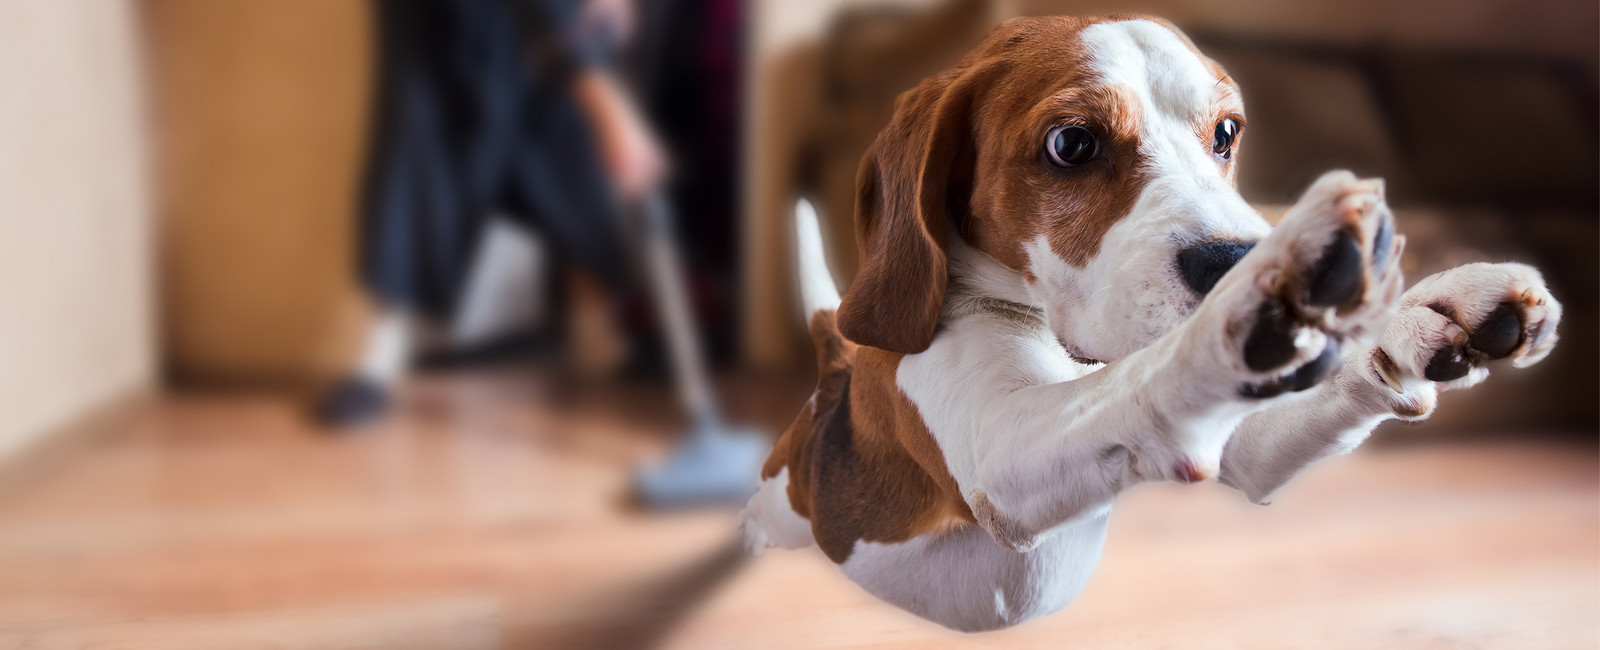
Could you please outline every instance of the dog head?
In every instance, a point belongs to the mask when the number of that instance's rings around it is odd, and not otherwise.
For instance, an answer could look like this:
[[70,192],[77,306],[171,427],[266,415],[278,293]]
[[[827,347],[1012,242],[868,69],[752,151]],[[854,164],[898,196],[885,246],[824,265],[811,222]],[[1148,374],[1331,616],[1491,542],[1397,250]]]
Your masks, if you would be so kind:
[[1234,172],[1245,121],[1240,91],[1231,79],[1173,26],[1157,19],[1128,17],[1086,19],[1051,17],[1015,19],[1004,24],[956,67],[928,79],[898,99],[894,117],[864,159],[858,174],[856,218],[861,266],[837,313],[842,333],[859,343],[908,354],[927,349],[934,337],[948,281],[953,236],[1017,273],[1067,352],[1083,360],[1111,361],[1140,349],[1186,318],[1214,284],[1269,227],[1236,193]]

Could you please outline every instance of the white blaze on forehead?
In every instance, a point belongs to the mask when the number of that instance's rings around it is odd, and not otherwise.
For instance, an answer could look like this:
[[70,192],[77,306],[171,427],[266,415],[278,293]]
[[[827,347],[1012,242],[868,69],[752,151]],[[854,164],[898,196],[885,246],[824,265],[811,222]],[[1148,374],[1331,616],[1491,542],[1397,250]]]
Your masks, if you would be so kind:
[[1192,179],[1205,186],[1213,186],[1212,179],[1223,181],[1221,168],[1208,156],[1208,149],[1197,136],[1196,125],[1210,106],[1217,79],[1202,61],[1177,34],[1165,26],[1145,19],[1094,24],[1082,32],[1081,37],[1089,53],[1090,63],[1102,83],[1126,89],[1137,98],[1142,119],[1141,148],[1146,164],[1153,166],[1158,176],[1175,172],[1193,174]]
[[1081,36],[1090,53],[1090,62],[1104,83],[1125,87],[1139,97],[1148,117],[1180,118],[1189,124],[1208,103],[1217,80],[1197,55],[1169,28],[1146,19],[1095,24],[1085,29]]
[[1173,233],[1185,237],[1230,236],[1241,240],[1262,236],[1267,227],[1234,190],[1211,147],[1207,123],[1216,118],[1215,94],[1221,82],[1196,52],[1172,29],[1145,19],[1094,24],[1080,33],[1089,55],[1089,62],[1100,83],[1123,89],[1135,98],[1140,116],[1139,157],[1149,179],[1130,215],[1177,219],[1181,226]]

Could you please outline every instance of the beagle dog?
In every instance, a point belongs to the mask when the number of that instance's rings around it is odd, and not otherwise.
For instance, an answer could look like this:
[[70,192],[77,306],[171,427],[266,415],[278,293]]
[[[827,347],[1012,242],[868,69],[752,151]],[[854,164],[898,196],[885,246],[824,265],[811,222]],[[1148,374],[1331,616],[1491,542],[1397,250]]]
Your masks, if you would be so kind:
[[1233,183],[1246,121],[1239,87],[1170,23],[1149,17],[1023,18],[1005,23],[959,64],[900,96],[894,116],[862,161],[857,181],[856,224],[861,260],[858,276],[841,299],[826,267],[814,213],[802,202],[797,217],[802,295],[819,364],[819,387],[765,462],[760,489],[740,515],[747,548],[819,546],[854,581],[883,600],[958,631],[1001,629],[1062,608],[1081,590],[1098,562],[1114,497],[1143,481],[1199,482],[1214,477],[1261,504],[1310,462],[1352,450],[1383,420],[1427,418],[1439,392],[1484,381],[1492,359],[1527,367],[1552,351],[1562,310],[1535,269],[1521,264],[1472,264],[1436,274],[1405,290],[1399,260],[1402,247],[1380,181],[1337,170],[1318,179],[1274,228],[1239,196]]

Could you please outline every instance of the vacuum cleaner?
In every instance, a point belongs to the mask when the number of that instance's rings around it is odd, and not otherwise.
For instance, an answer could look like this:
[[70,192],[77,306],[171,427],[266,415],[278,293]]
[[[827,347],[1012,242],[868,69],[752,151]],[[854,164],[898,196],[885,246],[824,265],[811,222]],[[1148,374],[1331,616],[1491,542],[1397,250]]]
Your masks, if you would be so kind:
[[644,506],[660,509],[720,505],[742,505],[756,490],[760,469],[770,449],[770,437],[759,430],[733,427],[725,420],[711,384],[705,357],[699,342],[673,232],[672,206],[664,191],[658,189],[649,193],[636,210],[631,211],[637,223],[631,231],[637,234],[657,312],[665,336],[679,399],[689,418],[689,429],[677,448],[662,460],[636,469],[633,490]]

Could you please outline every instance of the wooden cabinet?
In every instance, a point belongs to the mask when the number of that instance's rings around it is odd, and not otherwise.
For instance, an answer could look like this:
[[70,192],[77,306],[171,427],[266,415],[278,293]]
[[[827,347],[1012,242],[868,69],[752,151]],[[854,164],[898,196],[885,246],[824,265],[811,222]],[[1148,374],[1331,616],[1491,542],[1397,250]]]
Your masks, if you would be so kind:
[[297,382],[332,371],[344,358],[365,310],[355,284],[354,238],[361,167],[366,145],[373,58],[369,3],[358,0],[151,0],[145,4],[158,150],[163,332],[170,372],[177,378],[230,382]]

